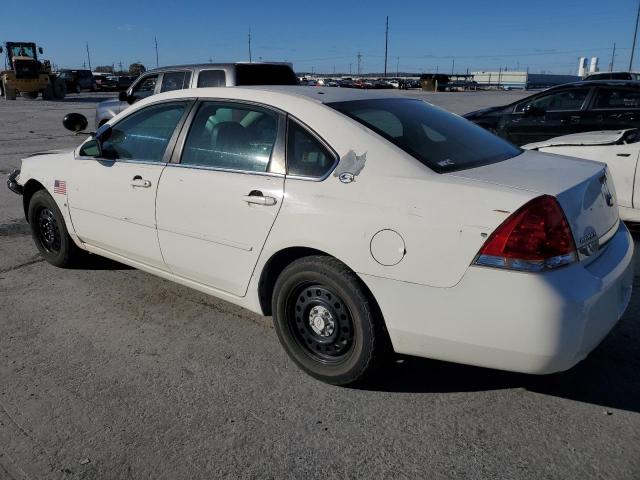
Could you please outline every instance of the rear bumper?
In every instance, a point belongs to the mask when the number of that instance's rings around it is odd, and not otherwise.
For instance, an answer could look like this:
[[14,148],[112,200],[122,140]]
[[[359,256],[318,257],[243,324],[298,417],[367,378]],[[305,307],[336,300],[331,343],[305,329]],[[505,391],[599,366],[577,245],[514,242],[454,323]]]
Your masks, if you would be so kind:
[[472,365],[533,374],[544,374],[567,370],[583,359],[600,343],[621,317],[629,303],[633,281],[633,242],[624,224],[620,221],[620,228],[600,254],[591,262],[582,262],[542,274],[522,273],[482,267],[470,267],[459,284],[451,288],[435,288],[365,275],[361,276],[379,302],[396,352]]
[[9,176],[7,182],[7,186],[10,190],[19,195],[23,195],[23,186],[21,185],[17,182],[17,178],[20,174],[20,170],[14,170]]

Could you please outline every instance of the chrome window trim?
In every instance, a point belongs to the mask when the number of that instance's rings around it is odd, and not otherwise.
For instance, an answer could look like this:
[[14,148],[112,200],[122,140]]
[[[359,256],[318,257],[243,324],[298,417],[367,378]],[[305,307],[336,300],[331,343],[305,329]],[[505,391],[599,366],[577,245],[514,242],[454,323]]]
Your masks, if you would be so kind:
[[[218,98],[198,98],[195,102],[184,123],[178,138],[168,165],[186,168],[235,173],[243,173],[255,175],[276,176],[285,176],[285,168],[286,138],[283,126],[286,126],[286,114],[280,109],[267,105],[256,102],[241,100]],[[214,167],[203,165],[186,165],[181,162],[182,155],[188,134],[192,126],[195,117],[199,109],[205,103],[219,103],[229,105],[237,104],[245,106],[255,106],[273,112],[278,117],[278,123],[276,137],[270,159],[265,172],[246,170],[229,169],[218,167]],[[274,165],[276,168],[274,172]]]
[[[286,179],[320,182],[326,180],[333,172],[337,166],[340,160],[338,153],[318,134],[309,126],[293,115],[287,114],[286,145],[287,150],[286,161]],[[294,122],[301,128],[317,140],[334,158],[334,162],[324,175],[319,177],[299,175],[293,175],[288,173],[288,153],[289,129],[290,121]]]
[[277,177],[284,177],[285,175],[281,173],[271,172],[267,171],[265,172],[245,170],[229,169],[222,168],[216,167],[212,167],[197,165],[188,165],[180,163],[168,163],[167,166],[170,167],[177,167],[181,168],[211,171],[230,173],[236,173],[254,175]]

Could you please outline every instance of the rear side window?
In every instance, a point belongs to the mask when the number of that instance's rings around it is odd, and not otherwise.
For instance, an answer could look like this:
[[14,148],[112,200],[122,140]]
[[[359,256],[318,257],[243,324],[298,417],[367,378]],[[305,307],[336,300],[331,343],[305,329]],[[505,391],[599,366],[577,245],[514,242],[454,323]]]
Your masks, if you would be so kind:
[[170,72],[164,73],[161,86],[161,92],[177,90],[188,88],[188,82],[189,80],[186,74],[190,72],[180,71],[182,72]]
[[297,85],[298,81],[296,76],[291,67],[287,65],[267,64],[239,64],[235,66],[236,72],[236,85]]
[[617,88],[603,88],[599,89],[595,99],[593,109],[635,109],[640,108],[640,90],[636,90]]
[[207,102],[201,105],[194,119],[186,140],[181,160],[181,164],[230,170],[266,172],[270,161],[277,135],[277,114],[259,107]]
[[429,105],[421,100],[405,98],[391,98],[387,99],[366,100],[332,103],[327,105],[350,117],[369,128],[417,159],[422,163],[437,172],[443,173],[471,168],[505,160],[521,154],[522,150],[476,125],[458,116]]
[[287,147],[287,173],[291,175],[318,178],[325,176],[332,168],[335,162],[336,158],[318,139],[305,129],[293,121],[289,121]]
[[197,88],[212,87],[222,87],[226,86],[226,78],[224,70],[204,70],[199,73],[198,77]]

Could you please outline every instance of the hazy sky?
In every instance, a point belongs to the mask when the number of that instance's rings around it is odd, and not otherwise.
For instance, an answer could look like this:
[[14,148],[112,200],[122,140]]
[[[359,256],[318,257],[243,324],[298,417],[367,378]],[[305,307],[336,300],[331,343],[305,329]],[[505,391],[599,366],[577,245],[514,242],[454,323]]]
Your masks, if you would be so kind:
[[89,43],[92,66],[122,62],[126,65],[139,59],[148,67],[155,67],[154,36],[158,39],[160,65],[216,61],[248,60],[248,32],[251,28],[253,60],[289,60],[297,71],[357,71],[357,53],[361,53],[362,72],[382,71],[384,63],[384,38],[385,16],[389,14],[389,71],[395,71],[398,64],[401,71],[450,71],[455,57],[455,71],[507,68],[511,70],[529,68],[533,72],[576,73],[579,56],[599,56],[601,70],[608,69],[614,41],[617,45],[615,69],[626,69],[628,65],[638,0],[547,0],[525,1],[458,0],[450,1],[412,0],[405,2],[375,0],[315,1],[236,1],[178,2],[169,0],[133,1],[77,2],[70,0],[55,2],[9,0],[4,2],[0,19],[0,40],[35,41],[46,50],[44,57],[63,67],[81,67],[86,58],[85,42]]

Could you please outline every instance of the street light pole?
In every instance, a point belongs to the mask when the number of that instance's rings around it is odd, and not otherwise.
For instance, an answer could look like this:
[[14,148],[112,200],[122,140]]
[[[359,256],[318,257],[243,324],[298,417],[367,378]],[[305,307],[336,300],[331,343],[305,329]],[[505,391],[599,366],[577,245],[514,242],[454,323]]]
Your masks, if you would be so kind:
[[629,71],[633,70],[632,69],[633,62],[635,50],[637,34],[638,29],[638,25],[640,18],[640,0],[639,0],[635,26],[634,34],[631,52],[629,64]]
[[387,75],[387,65],[388,45],[388,35],[389,27],[388,22],[389,18],[387,15],[386,20],[385,43],[385,49],[384,70],[384,77],[388,76]]

